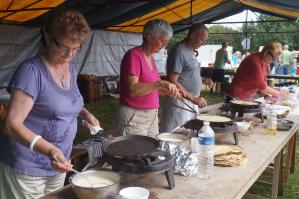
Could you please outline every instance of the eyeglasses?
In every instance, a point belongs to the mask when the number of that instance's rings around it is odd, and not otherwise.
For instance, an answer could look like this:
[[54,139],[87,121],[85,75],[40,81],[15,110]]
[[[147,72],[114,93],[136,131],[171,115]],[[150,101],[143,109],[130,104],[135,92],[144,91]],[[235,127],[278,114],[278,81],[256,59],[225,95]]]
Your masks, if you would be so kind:
[[67,53],[71,52],[72,56],[73,55],[80,51],[81,47],[81,45],[78,47],[74,48],[70,48],[61,43],[60,43],[55,39],[53,39],[54,42],[58,50],[62,52],[63,54],[67,54]]

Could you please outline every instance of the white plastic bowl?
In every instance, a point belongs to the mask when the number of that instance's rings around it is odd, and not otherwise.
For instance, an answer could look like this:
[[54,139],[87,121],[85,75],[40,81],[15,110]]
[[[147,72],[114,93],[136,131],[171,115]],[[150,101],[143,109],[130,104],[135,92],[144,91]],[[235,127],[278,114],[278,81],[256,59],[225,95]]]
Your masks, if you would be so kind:
[[250,125],[251,124],[245,121],[241,121],[243,122],[236,122],[238,128],[238,132],[243,133],[249,130]]
[[149,190],[146,189],[141,187],[126,187],[128,188],[121,189],[119,193],[120,195],[126,199],[148,199],[150,193]]

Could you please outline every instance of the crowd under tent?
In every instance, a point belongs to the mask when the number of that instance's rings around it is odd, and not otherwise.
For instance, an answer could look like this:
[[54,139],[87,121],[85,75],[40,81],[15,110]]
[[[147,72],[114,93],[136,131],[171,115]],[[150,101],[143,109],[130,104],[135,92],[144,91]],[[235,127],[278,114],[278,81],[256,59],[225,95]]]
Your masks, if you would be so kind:
[[[93,30],[91,35],[84,44],[82,49],[74,59],[72,63],[75,63],[80,74],[93,74],[99,76],[111,76],[119,74],[119,68],[122,57],[126,51],[136,45],[140,45],[142,41],[142,37],[141,33],[144,25],[148,20],[156,18],[162,18],[168,21],[172,26],[175,32],[181,31],[186,29],[195,22],[210,23],[246,10],[278,16],[292,21],[298,20],[299,14],[299,4],[298,0],[269,0],[267,1],[257,0],[148,0],[51,0],[1,0],[0,7],[0,87],[6,87],[12,75],[15,70],[22,61],[37,54],[41,50],[41,46],[40,28],[42,27],[44,19],[51,11],[57,7],[67,7],[79,10],[83,13]],[[159,66],[159,71],[164,72],[163,67]],[[164,56],[162,52],[160,59]],[[156,60],[159,61],[159,55]]]

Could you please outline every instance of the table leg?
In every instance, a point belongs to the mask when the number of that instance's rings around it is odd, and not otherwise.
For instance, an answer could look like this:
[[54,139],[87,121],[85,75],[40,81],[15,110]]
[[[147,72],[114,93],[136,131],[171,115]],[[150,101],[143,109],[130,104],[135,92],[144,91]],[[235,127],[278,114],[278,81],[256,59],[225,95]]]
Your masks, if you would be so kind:
[[281,155],[280,162],[279,173],[278,188],[278,195],[281,196],[283,195],[283,150],[281,150]]
[[166,177],[169,187],[169,190],[173,189],[175,187],[175,183],[173,171],[171,170],[167,170],[169,171],[165,171],[164,173]]
[[288,179],[288,177],[290,170],[293,157],[293,153],[294,145],[296,137],[296,133],[290,140],[288,144],[288,149],[286,162],[284,174],[284,183],[287,183]]
[[279,176],[280,167],[282,166],[281,164],[282,152],[280,151],[275,158],[274,163],[274,170],[273,175],[272,184],[271,199],[277,199],[278,194],[279,182],[279,178],[280,174]]
[[294,173],[295,169],[295,165],[296,153],[297,135],[296,137],[297,134],[297,132],[294,136],[294,142],[292,155],[291,164],[290,172],[293,173]]

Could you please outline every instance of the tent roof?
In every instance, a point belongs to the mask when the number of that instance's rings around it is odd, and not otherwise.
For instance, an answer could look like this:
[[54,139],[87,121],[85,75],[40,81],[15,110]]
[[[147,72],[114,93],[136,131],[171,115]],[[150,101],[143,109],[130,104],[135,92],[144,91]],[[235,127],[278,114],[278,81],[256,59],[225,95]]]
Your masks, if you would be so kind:
[[86,18],[90,26],[94,28],[106,29],[130,32],[141,32],[145,23],[149,20],[155,18],[162,18],[171,23],[175,31],[178,31],[186,28],[194,22],[200,21],[204,23],[209,23],[243,11],[247,9],[263,13],[275,15],[291,20],[295,20],[299,15],[299,4],[298,0],[208,0],[1,0],[0,9],[0,22],[7,24],[18,24],[34,26],[41,26],[44,18],[50,11],[56,7],[69,7],[80,10]]

